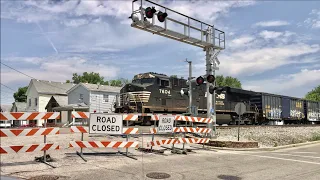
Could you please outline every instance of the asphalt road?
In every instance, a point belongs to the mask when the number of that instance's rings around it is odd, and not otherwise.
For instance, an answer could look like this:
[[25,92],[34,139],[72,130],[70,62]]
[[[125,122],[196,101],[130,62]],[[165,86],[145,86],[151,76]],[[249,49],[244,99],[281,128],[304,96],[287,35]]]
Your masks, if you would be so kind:
[[194,179],[209,180],[219,179],[228,180],[241,180],[246,179],[251,180],[261,180],[288,179],[292,180],[296,179],[311,180],[320,180],[320,144],[268,152],[228,151],[222,150],[218,151],[210,150],[195,150],[187,155],[177,154],[172,154],[169,152],[168,156],[153,154],[141,154],[137,156],[138,160],[133,160],[126,157],[117,157],[117,163],[113,164],[115,160],[104,157],[94,157],[97,159],[91,159],[88,156],[88,162],[84,163],[78,156],[76,164],[66,167],[62,166],[55,169],[54,171],[50,168],[41,172],[41,174],[51,174],[63,176],[67,179],[81,179],[85,180],[89,179],[102,180],[110,179],[115,180],[124,180],[128,179],[139,180],[143,179],[152,180],[146,176],[148,173],[155,172],[168,173],[170,176],[169,180],[196,180]]
[[147,179],[146,174],[153,172],[161,172],[168,173],[171,177],[167,179],[195,180],[196,179],[208,180],[217,179],[230,179],[234,180],[247,179],[261,180],[286,179],[320,180],[320,143],[319,145],[300,148],[289,149],[273,152],[232,152],[222,151],[216,152],[210,151],[187,155],[176,155],[173,157],[164,157],[156,163],[152,162],[144,163],[139,166],[123,166],[123,168],[98,170],[82,173],[73,178],[77,179],[141,179]]

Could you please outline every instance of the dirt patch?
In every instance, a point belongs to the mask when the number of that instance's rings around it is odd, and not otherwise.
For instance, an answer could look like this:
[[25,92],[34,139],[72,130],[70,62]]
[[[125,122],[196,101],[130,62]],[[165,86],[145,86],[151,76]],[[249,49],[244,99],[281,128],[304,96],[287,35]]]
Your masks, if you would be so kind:
[[259,146],[258,147],[258,142],[244,142],[238,141],[240,142],[236,141],[208,141],[210,142],[205,145],[217,147],[238,148],[258,148]]

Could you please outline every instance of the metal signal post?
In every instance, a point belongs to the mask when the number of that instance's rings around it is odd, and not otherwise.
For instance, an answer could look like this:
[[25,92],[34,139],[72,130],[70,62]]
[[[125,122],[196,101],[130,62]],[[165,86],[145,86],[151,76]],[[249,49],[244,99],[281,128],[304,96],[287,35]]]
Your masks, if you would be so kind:
[[191,110],[192,106],[192,80],[191,82],[192,78],[192,61],[188,61],[186,58],[186,62],[188,62],[189,66],[189,76],[188,80],[189,78],[188,84],[189,82],[189,113],[192,114],[192,108]]

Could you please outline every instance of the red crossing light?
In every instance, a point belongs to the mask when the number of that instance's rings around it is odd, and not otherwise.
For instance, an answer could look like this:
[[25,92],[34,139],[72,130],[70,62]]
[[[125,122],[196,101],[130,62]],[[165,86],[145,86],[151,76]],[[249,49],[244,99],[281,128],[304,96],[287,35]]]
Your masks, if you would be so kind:
[[207,78],[207,82],[212,83],[215,81],[215,76],[213,75],[208,75]]
[[151,18],[153,18],[153,16],[156,11],[154,7],[150,8],[152,7],[147,7],[145,10],[146,17],[150,19]]
[[164,22],[166,17],[168,16],[167,13],[162,13],[164,12],[159,11],[157,15],[157,17],[160,22]]
[[196,79],[197,86],[198,85],[200,85],[204,83],[204,78],[200,76]]

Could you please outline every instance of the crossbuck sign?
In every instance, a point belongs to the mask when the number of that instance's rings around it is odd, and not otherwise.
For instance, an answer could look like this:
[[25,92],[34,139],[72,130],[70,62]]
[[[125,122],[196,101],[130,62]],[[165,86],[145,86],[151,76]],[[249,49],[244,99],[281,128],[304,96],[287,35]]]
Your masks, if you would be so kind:
[[160,116],[159,120],[158,133],[162,133],[173,132],[173,125],[175,118],[174,116]]
[[122,134],[123,123],[123,119],[122,115],[108,114],[91,113],[90,115],[89,134]]

